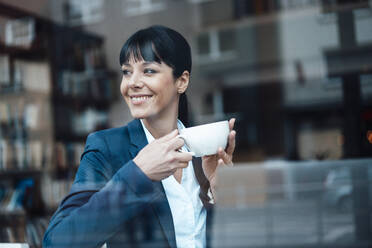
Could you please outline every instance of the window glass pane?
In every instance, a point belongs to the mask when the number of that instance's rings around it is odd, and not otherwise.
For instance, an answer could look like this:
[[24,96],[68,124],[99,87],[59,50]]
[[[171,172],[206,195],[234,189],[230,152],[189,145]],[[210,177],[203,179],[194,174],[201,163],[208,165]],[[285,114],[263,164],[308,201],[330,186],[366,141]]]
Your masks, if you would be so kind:
[[124,5],[124,13],[129,16],[134,15],[141,15],[153,12],[155,12],[163,10],[166,6],[165,4],[165,0],[127,0]]
[[70,0],[69,3],[69,21],[73,24],[75,23],[80,24],[81,22],[85,23],[89,23],[99,21],[101,17],[102,19],[103,14],[102,9],[103,5],[103,1],[101,0]]
[[201,55],[205,55],[210,53],[210,38],[208,33],[204,33],[204,34],[199,35],[197,39],[198,54]]
[[102,14],[103,1],[101,0],[92,0],[89,5],[88,3],[89,9],[89,15],[93,18],[100,17]]
[[141,6],[142,1],[140,0],[127,0],[127,8],[140,8]]
[[235,46],[235,34],[234,30],[223,30],[218,33],[219,38],[220,50],[221,51],[230,51],[234,50]]
[[0,55],[0,86],[9,84],[10,79],[9,72],[9,63],[8,56],[4,56]]
[[79,20],[79,22],[82,18],[82,13],[81,2],[79,1],[74,0],[70,0],[69,3],[69,17],[70,21],[75,21]]

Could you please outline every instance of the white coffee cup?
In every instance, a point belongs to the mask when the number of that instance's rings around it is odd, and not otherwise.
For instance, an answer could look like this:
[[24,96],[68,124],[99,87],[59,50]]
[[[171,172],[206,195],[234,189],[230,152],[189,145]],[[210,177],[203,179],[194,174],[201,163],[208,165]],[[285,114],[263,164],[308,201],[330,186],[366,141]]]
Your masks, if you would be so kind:
[[185,142],[186,146],[189,150],[195,157],[199,157],[216,154],[218,152],[218,148],[221,147],[225,149],[227,145],[229,132],[229,124],[227,120],[192,127],[181,129],[179,132],[181,133],[176,137],[182,138]]

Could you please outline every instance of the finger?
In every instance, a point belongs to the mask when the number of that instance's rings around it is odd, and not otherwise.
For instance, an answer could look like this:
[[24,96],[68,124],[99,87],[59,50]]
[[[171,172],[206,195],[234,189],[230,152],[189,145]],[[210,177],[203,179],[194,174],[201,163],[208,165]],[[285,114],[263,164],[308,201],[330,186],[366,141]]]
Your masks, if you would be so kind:
[[171,132],[158,139],[158,141],[165,142],[166,142],[170,140],[178,135],[178,129],[176,129]]
[[185,143],[183,139],[174,137],[173,138],[167,141],[169,151],[174,151],[182,148],[184,144]]
[[225,152],[222,148],[219,148],[218,152],[219,160],[222,160],[223,164],[228,166],[232,166],[232,156],[231,156]]
[[174,174],[177,170],[177,169],[180,167],[176,166],[174,168],[170,170],[170,175],[169,176]]
[[206,155],[202,157],[206,159],[207,159],[211,158],[215,156],[215,154],[211,154],[213,155]]
[[226,149],[226,152],[231,156],[233,153],[235,149],[236,141],[236,131],[234,130],[232,130],[229,135],[228,140],[228,145]]
[[179,168],[186,168],[188,166],[189,162],[179,162]]
[[223,160],[224,159],[219,159],[217,163],[218,163],[218,167],[223,166],[225,164]]
[[233,118],[229,120],[229,127],[230,131],[233,130],[235,123],[236,119],[234,118]]
[[176,159],[181,162],[186,162],[188,163],[191,159],[192,161],[192,154],[189,152],[174,152],[176,153],[175,156]]

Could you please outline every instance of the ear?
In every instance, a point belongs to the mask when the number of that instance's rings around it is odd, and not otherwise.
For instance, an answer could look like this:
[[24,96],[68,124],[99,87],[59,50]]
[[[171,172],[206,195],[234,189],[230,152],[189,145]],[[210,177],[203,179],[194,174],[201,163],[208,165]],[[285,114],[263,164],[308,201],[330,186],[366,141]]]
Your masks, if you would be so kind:
[[181,75],[181,76],[177,78],[175,83],[176,83],[177,90],[179,94],[181,94],[185,92],[189,84],[190,75],[188,71],[185,70]]

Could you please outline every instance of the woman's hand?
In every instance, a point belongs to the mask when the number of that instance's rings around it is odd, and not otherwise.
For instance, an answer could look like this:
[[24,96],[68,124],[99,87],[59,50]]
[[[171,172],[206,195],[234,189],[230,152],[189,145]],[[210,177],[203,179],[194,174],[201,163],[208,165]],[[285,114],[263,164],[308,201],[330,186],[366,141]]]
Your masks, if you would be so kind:
[[209,181],[212,194],[215,200],[215,190],[217,183],[217,170],[219,166],[233,166],[232,157],[233,159],[233,153],[235,149],[235,142],[236,132],[233,128],[235,123],[235,118],[229,119],[229,124],[230,132],[228,138],[228,144],[225,150],[220,147],[217,154],[202,157],[202,165],[204,173],[206,177]]
[[175,130],[170,133],[160,138],[155,140],[144,147],[137,155],[133,160],[136,165],[152,180],[159,181],[170,176],[179,168],[184,168],[188,166],[188,162],[192,159],[192,154],[185,152],[178,152],[177,150],[181,148],[184,144],[183,139],[177,138],[178,130]]

